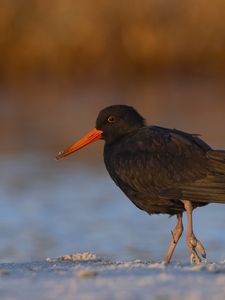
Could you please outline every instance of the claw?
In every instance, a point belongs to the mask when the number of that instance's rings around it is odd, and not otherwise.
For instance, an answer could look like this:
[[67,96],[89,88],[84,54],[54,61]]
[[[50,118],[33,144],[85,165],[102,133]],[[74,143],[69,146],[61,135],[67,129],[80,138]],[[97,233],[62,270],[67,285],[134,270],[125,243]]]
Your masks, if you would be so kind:
[[196,262],[195,255],[192,253],[190,256],[190,262],[191,264],[195,264]]
[[191,254],[190,255],[190,260],[191,264],[197,264],[201,263],[201,259],[198,255],[194,249],[193,249]]

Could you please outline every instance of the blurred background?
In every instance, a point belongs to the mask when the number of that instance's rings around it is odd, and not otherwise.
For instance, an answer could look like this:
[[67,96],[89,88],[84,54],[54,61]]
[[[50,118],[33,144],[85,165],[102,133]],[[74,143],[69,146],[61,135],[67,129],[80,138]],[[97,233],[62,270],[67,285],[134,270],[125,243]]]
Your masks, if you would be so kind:
[[[21,261],[62,255],[66,253],[90,250],[114,259],[160,259],[165,254],[174,222],[166,216],[150,216],[136,209],[114,185],[108,177],[104,168],[102,157],[103,142],[99,142],[64,160],[56,163],[53,159],[54,155],[93,128],[98,111],[105,106],[118,103],[133,105],[145,116],[149,123],[200,134],[213,148],[225,148],[225,2],[221,0],[182,0],[131,0],[124,1],[82,0],[51,0],[47,1],[35,0],[2,0],[0,12],[0,155],[0,257],[1,261]],[[196,211],[195,223],[200,236],[212,260],[225,259],[225,240],[222,233],[225,227],[225,206],[211,205]],[[184,240],[174,258],[187,260]]]

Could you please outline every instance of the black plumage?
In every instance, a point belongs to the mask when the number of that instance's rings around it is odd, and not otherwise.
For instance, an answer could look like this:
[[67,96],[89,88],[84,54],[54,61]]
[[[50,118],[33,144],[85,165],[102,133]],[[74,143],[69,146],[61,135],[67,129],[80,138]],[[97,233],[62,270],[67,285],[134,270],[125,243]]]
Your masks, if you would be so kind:
[[[184,206],[180,199],[192,199],[194,207],[204,205],[210,202],[225,202],[225,151],[214,151],[196,135],[187,133],[174,129],[169,129],[156,126],[146,126],[144,120],[134,109],[129,107],[116,105],[107,108],[100,113],[96,123],[96,128],[102,130],[105,141],[104,154],[104,159],[107,170],[114,181],[135,205],[149,213],[167,213],[172,215],[184,210]],[[112,123],[105,122],[109,114],[115,115],[116,120]],[[128,126],[129,122],[128,117],[131,119],[132,126]],[[120,132],[118,133],[117,127],[120,128]],[[202,195],[206,196],[201,198]]]
[[[77,143],[58,155],[58,158],[65,156],[91,142],[100,138],[105,140],[104,153],[104,159],[106,167],[113,180],[134,204],[139,208],[150,214],[155,214],[164,213],[172,215],[176,214],[180,219],[185,210],[189,213],[187,206],[187,201],[191,208],[190,214],[194,208],[205,205],[209,203],[225,203],[225,151],[221,150],[214,150],[196,135],[173,129],[164,128],[156,126],[147,126],[145,121],[141,115],[132,107],[124,105],[114,105],[106,108],[101,111],[97,119],[95,132],[89,135],[89,140],[81,144]],[[199,258],[194,248],[197,248],[204,257],[204,253],[197,246],[191,247],[190,254],[195,256],[193,260],[197,262]],[[194,236],[192,226],[192,221],[190,218],[190,233],[187,240],[192,236],[200,243]],[[172,255],[165,262],[169,262]]]

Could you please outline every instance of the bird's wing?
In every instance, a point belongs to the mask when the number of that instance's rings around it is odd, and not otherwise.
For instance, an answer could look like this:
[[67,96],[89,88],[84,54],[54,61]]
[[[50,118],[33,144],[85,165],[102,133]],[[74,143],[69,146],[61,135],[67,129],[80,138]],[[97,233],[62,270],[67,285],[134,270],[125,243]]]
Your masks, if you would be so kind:
[[206,177],[208,172],[208,160],[205,153],[211,148],[196,136],[171,129],[166,129],[158,127],[148,127],[144,129],[143,128],[130,138],[128,136],[124,142],[126,147],[121,146],[119,151],[114,155],[113,164],[114,164],[112,177],[120,187],[125,186],[133,190],[148,194],[149,191],[166,198],[180,198],[182,195],[182,186],[185,184],[191,185],[195,181]]
[[187,184],[183,185],[182,190],[183,197],[194,202],[225,203],[225,151],[217,150],[207,151],[207,157],[210,168],[210,171],[207,176],[201,179],[197,180],[191,184]]

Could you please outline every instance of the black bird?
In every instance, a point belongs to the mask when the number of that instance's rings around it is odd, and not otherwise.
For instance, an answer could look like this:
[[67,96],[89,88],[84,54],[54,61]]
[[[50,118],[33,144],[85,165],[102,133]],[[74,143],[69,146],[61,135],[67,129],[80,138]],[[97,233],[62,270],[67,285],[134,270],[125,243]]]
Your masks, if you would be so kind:
[[177,243],[183,231],[182,215],[185,210],[187,214],[187,233],[186,240],[191,262],[197,263],[201,262],[200,254],[205,259],[206,253],[204,248],[193,232],[192,215],[193,209],[212,203],[225,203],[225,150],[214,150],[196,135],[173,129],[164,128],[157,126],[147,126],[145,120],[133,107],[125,105],[112,105],[100,111],[96,123],[96,128],[76,143],[57,155],[56,159],[62,158],[99,139],[105,140],[104,153],[104,159],[106,167],[112,179],[136,206],[150,214],[163,214],[176,215],[177,223],[172,232],[172,240],[167,254],[164,259],[164,263],[169,263]]

